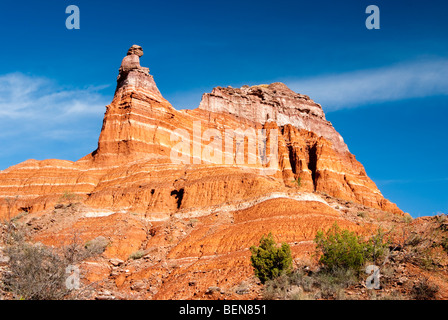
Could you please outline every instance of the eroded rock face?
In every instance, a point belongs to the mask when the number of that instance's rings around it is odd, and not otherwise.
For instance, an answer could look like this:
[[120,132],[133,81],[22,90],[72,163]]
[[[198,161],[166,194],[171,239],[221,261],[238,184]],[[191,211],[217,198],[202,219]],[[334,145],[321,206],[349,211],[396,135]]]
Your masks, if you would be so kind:
[[290,124],[298,128],[313,132],[323,137],[332,143],[334,148],[341,153],[348,152],[348,149],[342,138],[333,127],[331,123],[326,120],[324,113],[320,105],[311,100],[308,96],[296,93],[289,89],[285,84],[277,82],[269,85],[244,86],[240,88],[233,88],[229,87],[225,88],[218,87],[213,89],[211,93],[203,95],[199,108],[207,111],[228,113],[263,124],[270,121],[274,121],[280,126]]
[[[289,242],[294,258],[312,257],[314,250],[313,240],[318,230],[328,230],[336,221],[340,227],[361,233],[368,232],[370,227],[348,214],[351,204],[371,210],[371,214],[391,216],[404,214],[397,206],[383,197],[373,181],[369,179],[363,167],[348,150],[339,135],[325,118],[322,108],[306,96],[294,93],[282,83],[236,89],[216,87],[211,94],[205,94],[199,109],[178,111],[161,95],[149,70],[140,66],[141,48],[134,45],[123,60],[114,97],[105,114],[97,150],[75,162],[62,160],[26,161],[0,172],[0,219],[22,215],[34,241],[56,246],[68,244],[75,231],[84,243],[100,236],[111,242],[102,256],[108,261],[82,263],[81,267],[87,281],[106,283],[105,288],[115,292],[98,298],[108,299],[118,293],[126,299],[221,299],[224,291],[226,299],[242,299],[241,295],[231,292],[245,280],[253,279],[249,247],[257,244],[262,235],[272,232],[278,242]],[[224,143],[230,132],[239,130],[244,132],[265,129],[267,139],[263,149],[249,149],[249,136],[238,143],[232,140],[231,148],[217,158],[207,151],[212,140]],[[266,163],[250,163],[247,159],[258,159],[268,148],[275,145],[278,156],[269,175],[265,173]],[[173,162],[173,152],[182,141],[188,147],[180,151],[187,163]],[[137,251],[144,251],[145,257],[135,261],[128,258]],[[243,299],[257,299],[257,292],[250,289]],[[221,291],[210,294],[209,287],[219,287]],[[326,201],[330,196],[336,197],[337,205]],[[273,143],[270,132],[276,132],[277,145]],[[235,161],[242,150],[244,162]],[[107,262],[119,259],[124,263]]]
[[[215,88],[211,94],[205,94],[198,109],[177,111],[164,99],[148,69],[140,66],[139,58],[144,54],[140,46],[132,46],[123,60],[113,101],[107,106],[97,150],[75,162],[59,160],[27,161],[0,172],[0,198],[19,196],[12,209],[0,202],[0,216],[15,215],[21,211],[34,212],[50,208],[66,193],[73,194],[91,207],[138,212],[161,220],[177,212],[185,217],[189,214],[205,214],[213,208],[226,205],[235,206],[268,196],[273,193],[324,192],[336,197],[402,215],[401,210],[383,197],[377,187],[368,177],[363,167],[348,150],[342,139],[325,117],[321,107],[306,96],[295,93],[281,83],[236,89],[228,88]],[[247,159],[260,157],[260,149],[251,150],[246,139],[242,145],[234,144],[219,157],[204,157],[212,139],[204,139],[205,132],[212,129],[214,134],[224,141],[230,129],[243,131],[264,129],[267,133],[278,132],[278,156],[274,171],[268,175],[264,174],[267,165],[263,163],[248,163]],[[177,163],[172,160],[173,151],[180,142],[187,142],[187,149],[182,151],[188,163]],[[243,150],[245,163],[226,162],[225,158],[236,159],[241,146]],[[199,122],[200,130],[194,129]]]
[[149,68],[141,67],[139,58],[143,56],[143,51],[142,47],[137,45],[133,45],[128,51],[127,56],[123,58],[122,63],[119,69],[119,75],[117,80],[119,80],[127,77],[129,72],[132,71],[140,72],[146,75],[149,75]]
[[137,45],[132,45],[128,51],[127,54],[127,56],[133,55],[137,55],[138,57],[142,57],[143,55],[143,50],[141,46]]

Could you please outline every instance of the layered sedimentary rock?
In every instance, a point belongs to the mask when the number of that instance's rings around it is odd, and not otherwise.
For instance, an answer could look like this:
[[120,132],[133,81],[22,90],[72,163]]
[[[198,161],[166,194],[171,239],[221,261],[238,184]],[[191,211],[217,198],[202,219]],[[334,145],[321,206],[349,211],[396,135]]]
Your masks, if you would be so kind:
[[229,87],[225,88],[219,87],[213,89],[211,93],[203,95],[199,108],[205,110],[216,112],[228,113],[254,121],[263,124],[270,121],[274,121],[280,126],[290,124],[298,128],[313,132],[331,142],[336,150],[340,152],[347,152],[348,149],[343,139],[340,135],[326,119],[321,106],[305,95],[296,93],[287,87],[285,84],[277,82],[269,85],[258,85],[250,87],[246,85],[240,88],[235,88]]
[[73,195],[90,206],[118,211],[131,211],[162,219],[176,213],[207,213],[213,208],[250,202],[277,192],[290,195],[302,192],[324,192],[330,195],[394,213],[403,213],[396,206],[384,198],[373,182],[368,177],[363,167],[348,150],[342,138],[325,118],[322,108],[308,97],[295,93],[280,83],[236,89],[228,88],[215,88],[211,94],[205,94],[198,109],[177,111],[162,96],[148,68],[141,67],[139,58],[144,54],[140,46],[133,46],[123,60],[117,80],[117,88],[112,103],[107,106],[97,150],[75,162],[59,160],[27,161],[0,172],[0,198],[15,199],[1,204],[1,215],[15,215],[22,211],[35,212],[51,207],[64,196]]
[[[382,196],[375,184],[369,179],[363,167],[350,152],[340,136],[326,119],[321,107],[306,96],[295,93],[280,83],[236,89],[216,88],[209,94],[204,94],[200,107],[194,110],[175,110],[159,91],[149,69],[139,65],[144,50],[138,46],[131,46],[120,67],[114,99],[107,107],[97,149],[76,162],[61,160],[29,160],[0,172],[0,219],[19,215],[31,231],[33,240],[56,246],[70,242],[75,232],[84,243],[99,236],[105,237],[110,243],[100,260],[84,262],[80,268],[87,281],[106,283],[107,288],[126,293],[125,298],[171,299],[214,298],[207,291],[210,286],[218,286],[228,294],[243,281],[252,281],[249,246],[257,244],[262,235],[272,232],[278,242],[290,243],[294,258],[310,257],[314,251],[313,238],[318,230],[328,230],[336,221],[341,227],[362,233],[369,232],[369,225],[347,215],[354,205],[372,214],[401,215],[402,211]],[[145,252],[145,258],[135,262],[128,257],[138,250]],[[226,298],[256,298],[250,293],[242,296],[225,295]],[[109,258],[125,261],[109,263]],[[331,204],[325,193],[334,197]]]

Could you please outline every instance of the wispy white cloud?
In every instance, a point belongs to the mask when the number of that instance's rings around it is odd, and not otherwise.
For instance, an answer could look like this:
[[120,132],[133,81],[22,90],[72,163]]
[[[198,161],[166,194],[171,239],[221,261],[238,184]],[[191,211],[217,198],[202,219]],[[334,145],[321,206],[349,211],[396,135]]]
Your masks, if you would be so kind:
[[105,86],[78,88],[63,86],[50,79],[17,73],[0,75],[0,149],[0,170],[24,160],[31,158],[43,159],[48,158],[58,158],[75,160],[94,150],[100,130],[105,107],[113,98],[109,95],[104,95],[100,92]]
[[380,185],[401,184],[409,184],[436,183],[441,182],[443,183],[448,182],[448,177],[444,177],[446,178],[425,179],[385,179],[387,180],[373,178],[373,179],[376,183]]
[[13,73],[0,76],[0,121],[8,119],[55,119],[62,120],[76,116],[82,116],[99,113],[103,110],[107,100],[99,91],[105,88],[105,86],[95,87],[90,87],[81,89],[64,87],[47,78],[31,76],[20,73]]
[[413,61],[396,65],[374,69],[369,69],[339,74],[332,74],[300,79],[291,79],[283,81],[293,90],[308,95],[314,100],[322,105],[325,111],[333,111],[341,109],[352,108],[369,104],[400,100],[412,98],[419,98],[442,95],[448,95],[448,59],[437,59],[432,61],[426,60]]

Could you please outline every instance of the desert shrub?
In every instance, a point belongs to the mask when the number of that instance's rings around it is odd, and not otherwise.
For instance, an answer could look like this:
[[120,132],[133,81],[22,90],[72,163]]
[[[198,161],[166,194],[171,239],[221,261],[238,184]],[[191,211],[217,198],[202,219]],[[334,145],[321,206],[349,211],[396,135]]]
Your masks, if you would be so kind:
[[104,252],[107,247],[109,244],[109,240],[102,236],[101,236],[89,241],[85,244],[85,248],[89,251],[91,255],[98,255]]
[[329,270],[338,269],[338,268],[351,269],[359,271],[362,266],[364,265],[366,253],[366,249],[363,245],[359,237],[354,233],[347,230],[342,230],[335,224],[325,235],[323,231],[318,232],[314,240],[316,244],[317,250],[321,251],[322,255],[320,256],[319,263]]
[[289,300],[326,299],[345,299],[345,289],[351,285],[355,284],[358,280],[353,270],[350,270],[337,268],[330,270],[323,269],[317,272],[307,274],[300,270],[296,270],[289,274],[283,274],[276,278],[266,282],[263,291],[263,298],[270,300],[274,299]]
[[234,288],[234,292],[237,294],[241,295],[248,294],[250,291],[250,284],[245,281],[242,281],[241,283]]
[[145,255],[145,251],[141,250],[139,250],[133,253],[129,256],[129,259],[136,260],[141,258]]
[[86,259],[96,256],[100,254],[104,251],[100,249],[101,247],[98,240],[93,240],[88,242],[84,245],[77,233],[75,233],[69,243],[61,248],[60,249],[61,255],[65,261],[69,264],[76,264]]
[[288,297],[288,289],[294,284],[289,276],[285,274],[281,274],[281,275],[271,280],[267,280],[263,289],[263,298],[267,300],[272,300],[277,299],[286,300]]
[[317,253],[321,253],[319,263],[328,270],[339,269],[349,269],[359,273],[365,262],[370,260],[374,262],[384,254],[387,244],[383,242],[384,238],[384,234],[379,230],[377,234],[366,241],[355,233],[347,230],[341,230],[336,223],[326,233],[319,231],[316,235],[315,240]]
[[21,225],[10,222],[5,226],[6,232],[3,236],[4,247],[3,251],[7,259],[6,268],[1,277],[0,286],[2,290],[11,292],[14,299],[37,300],[84,299],[88,297],[91,293],[91,288],[88,286],[81,286],[78,288],[68,288],[66,282],[70,274],[70,270],[86,258],[96,255],[89,251],[79,242],[79,239],[75,233],[73,239],[67,245],[56,248],[49,247],[39,243],[35,244],[27,242],[28,235],[25,227]]
[[59,199],[59,202],[67,202],[71,203],[75,201],[79,201],[80,200],[80,196],[74,193],[66,191],[64,191],[64,192]]
[[6,253],[9,258],[9,271],[3,279],[4,289],[13,293],[16,297],[21,299],[42,300],[52,300],[64,298],[69,292],[65,285],[66,275],[65,271],[67,266],[63,259],[55,252],[51,249],[42,245],[32,244],[24,242],[20,242],[6,248]]
[[448,238],[446,238],[441,241],[441,245],[445,252],[448,253]]
[[8,245],[19,242],[24,241],[26,238],[26,233],[25,229],[22,224],[17,224],[11,221],[9,221],[2,225],[2,242],[3,242]]
[[412,260],[416,264],[422,268],[426,270],[438,270],[440,267],[440,263],[442,258],[440,255],[440,251],[443,252],[443,248],[432,247],[426,248],[425,247],[414,250]]
[[365,218],[367,217],[367,213],[363,211],[358,211],[357,214],[358,217]]
[[302,184],[302,180],[301,177],[297,177],[299,178],[292,180],[292,182],[296,183],[299,188],[300,188]]
[[330,299],[335,298],[338,300],[345,299],[345,294],[344,292],[346,288],[358,282],[358,278],[355,270],[337,267],[330,269],[325,269],[313,275],[314,281],[314,286],[318,288],[319,292],[320,298]]
[[367,241],[365,245],[366,253],[366,259],[372,262],[376,265],[378,261],[384,257],[391,243],[390,240],[386,240],[386,234],[381,228],[377,228],[377,233],[371,236]]
[[421,281],[415,284],[412,289],[411,293],[414,299],[419,300],[431,300],[435,299],[435,296],[439,290],[438,286],[431,284],[426,278]]
[[413,247],[415,247],[419,245],[424,242],[424,239],[420,236],[417,234],[412,234],[406,239],[405,244],[406,245]]
[[[263,289],[263,298],[267,300],[307,300],[314,299],[314,293],[310,291],[313,284],[313,279],[309,277],[298,271],[289,274],[283,273],[278,277],[267,281]],[[308,290],[301,286],[304,282],[309,283]]]
[[250,248],[251,254],[251,261],[255,274],[263,284],[268,280],[279,276],[283,273],[289,273],[292,269],[292,259],[290,247],[287,243],[283,243],[280,248],[278,247],[271,233],[266,237],[262,236],[259,247],[253,246]]

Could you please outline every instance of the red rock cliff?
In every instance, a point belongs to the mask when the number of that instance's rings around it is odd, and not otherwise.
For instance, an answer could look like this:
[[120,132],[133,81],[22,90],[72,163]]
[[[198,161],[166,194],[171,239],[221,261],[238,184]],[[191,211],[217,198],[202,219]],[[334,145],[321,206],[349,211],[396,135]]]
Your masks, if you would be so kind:
[[[175,214],[183,216],[204,214],[221,206],[239,207],[265,199],[280,197],[292,198],[317,191],[386,211],[402,214],[401,210],[382,196],[375,184],[369,179],[363,167],[348,150],[342,138],[326,119],[321,107],[306,96],[295,93],[281,83],[236,89],[228,88],[216,88],[209,94],[205,94],[198,109],[177,111],[161,95],[148,69],[140,66],[139,59],[143,54],[141,47],[133,46],[123,60],[117,81],[117,88],[111,104],[107,106],[97,150],[75,162],[59,160],[27,161],[0,172],[0,198],[17,198],[12,211],[13,216],[20,211],[36,212],[52,206],[66,193],[74,194],[91,207],[137,212],[159,219]],[[237,130],[253,132],[262,129],[266,130],[265,150],[250,148],[249,137],[243,138],[239,144],[234,136],[230,137],[230,150],[223,147],[230,132]],[[274,164],[249,160],[260,159],[269,146],[276,146],[277,157]],[[173,153],[184,157],[184,163],[173,162]],[[7,215],[10,210],[5,203],[0,208],[0,215]],[[210,150],[212,142],[221,147],[221,154]],[[236,161],[243,146],[243,161]],[[272,173],[266,174],[266,169],[273,169]]]

